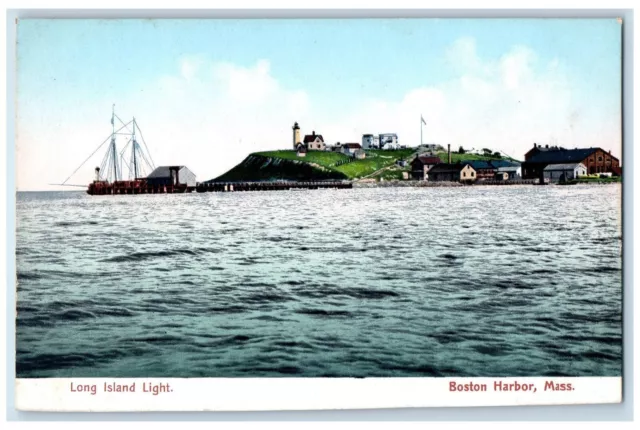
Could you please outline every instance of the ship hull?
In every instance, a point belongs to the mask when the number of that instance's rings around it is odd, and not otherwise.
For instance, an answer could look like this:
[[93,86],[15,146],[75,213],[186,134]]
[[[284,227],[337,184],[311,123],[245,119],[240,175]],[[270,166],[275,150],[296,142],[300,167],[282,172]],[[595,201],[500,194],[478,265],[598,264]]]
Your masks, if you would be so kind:
[[195,186],[189,186],[185,184],[169,185],[161,185],[149,184],[143,180],[137,180],[133,181],[117,181],[113,183],[102,181],[95,181],[88,186],[87,194],[92,195],[128,195],[151,194],[191,193],[195,190]]

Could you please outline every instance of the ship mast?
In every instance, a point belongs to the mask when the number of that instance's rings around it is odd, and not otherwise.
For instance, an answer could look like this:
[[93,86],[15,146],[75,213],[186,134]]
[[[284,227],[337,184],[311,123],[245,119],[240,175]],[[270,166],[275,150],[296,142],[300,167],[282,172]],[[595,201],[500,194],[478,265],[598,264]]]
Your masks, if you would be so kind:
[[112,126],[111,147],[113,163],[114,175],[114,182],[118,181],[117,159],[116,150],[116,145],[115,138],[116,134],[115,129],[115,120],[114,122],[115,114],[115,103],[112,106],[112,115],[111,122]]
[[135,135],[136,127],[136,121],[134,116],[133,121],[132,141],[133,163],[134,175],[134,179],[135,181],[138,177],[138,169],[136,156],[137,144]]

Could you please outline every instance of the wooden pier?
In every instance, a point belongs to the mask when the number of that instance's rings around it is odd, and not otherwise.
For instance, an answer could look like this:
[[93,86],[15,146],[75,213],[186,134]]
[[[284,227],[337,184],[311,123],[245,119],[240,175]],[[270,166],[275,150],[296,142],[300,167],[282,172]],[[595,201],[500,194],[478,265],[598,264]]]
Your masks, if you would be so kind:
[[228,192],[251,191],[272,191],[298,189],[348,189],[352,188],[352,182],[332,181],[310,181],[306,182],[286,181],[280,181],[276,182],[210,182],[198,183],[196,187],[196,192]]

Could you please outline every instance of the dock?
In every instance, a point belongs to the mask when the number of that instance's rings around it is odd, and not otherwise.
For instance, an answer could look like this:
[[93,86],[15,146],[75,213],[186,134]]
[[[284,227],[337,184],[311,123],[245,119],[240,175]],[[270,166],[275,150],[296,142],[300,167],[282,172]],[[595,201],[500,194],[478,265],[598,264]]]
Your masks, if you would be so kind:
[[196,186],[196,192],[229,192],[252,191],[275,191],[297,189],[349,189],[353,187],[351,182],[335,181],[304,181],[300,182],[294,181],[278,181],[274,182],[210,182],[198,183]]

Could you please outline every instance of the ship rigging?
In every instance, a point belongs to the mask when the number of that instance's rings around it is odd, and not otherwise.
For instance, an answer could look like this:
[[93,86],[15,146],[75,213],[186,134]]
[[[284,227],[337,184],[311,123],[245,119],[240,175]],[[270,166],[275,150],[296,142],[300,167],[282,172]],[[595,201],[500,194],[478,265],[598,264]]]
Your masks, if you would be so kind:
[[[126,194],[173,193],[192,192],[195,188],[195,177],[183,166],[164,166],[156,168],[141,130],[134,116],[131,121],[125,123],[115,112],[115,105],[113,105],[111,119],[111,133],[71,174],[67,179],[60,184],[51,184],[76,187],[80,186],[66,183],[108,142],[110,142],[99,166],[95,167],[95,177],[92,183],[88,186],[87,193],[91,195]],[[119,150],[117,143],[123,136],[126,142]],[[116,120],[119,124],[116,130]]]

